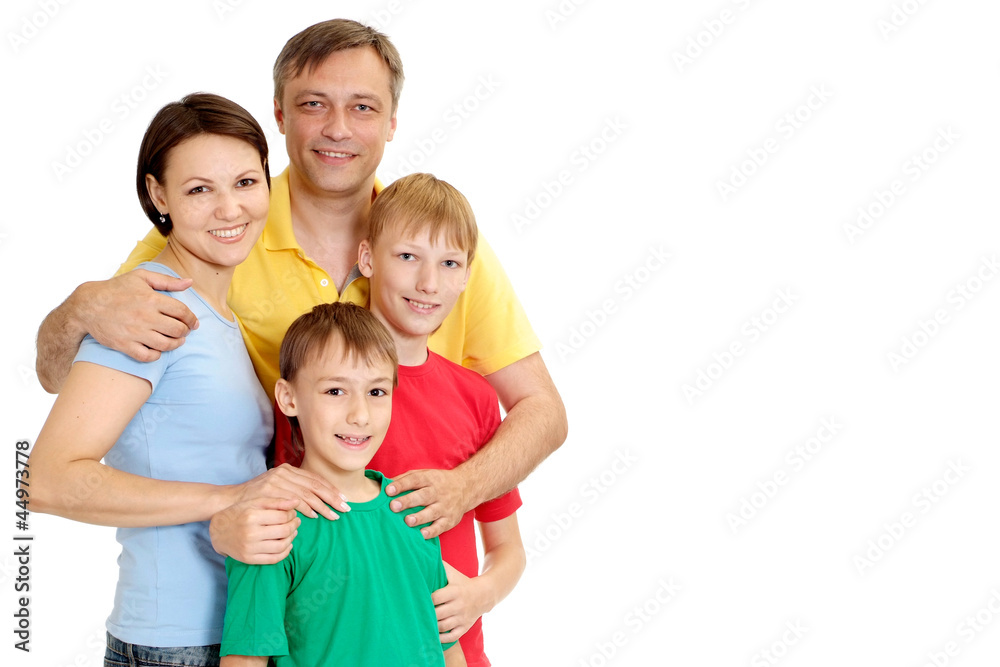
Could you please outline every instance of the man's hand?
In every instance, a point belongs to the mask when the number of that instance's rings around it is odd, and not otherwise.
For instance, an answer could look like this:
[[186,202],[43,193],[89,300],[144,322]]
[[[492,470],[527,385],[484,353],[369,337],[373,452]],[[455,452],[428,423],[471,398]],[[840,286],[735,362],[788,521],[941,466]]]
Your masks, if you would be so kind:
[[157,360],[162,352],[175,349],[181,345],[190,331],[198,327],[197,319],[184,303],[155,291],[181,291],[191,286],[191,279],[179,279],[159,273],[139,269],[105,281],[88,283],[80,286],[72,298],[83,306],[77,314],[85,331],[103,345],[122,352],[139,361],[145,362]]
[[67,376],[81,341],[88,333],[105,346],[118,350],[140,361],[158,360],[161,352],[180,347],[190,330],[198,327],[197,319],[184,304],[154,290],[175,291],[187,289],[193,282],[189,279],[179,279],[146,270],[138,270],[104,281],[83,283],[70,297],[48,315],[39,328],[37,339],[36,373],[43,388],[50,393],[58,393]]
[[424,506],[423,510],[407,516],[406,523],[412,527],[426,523],[432,524],[421,529],[423,536],[427,539],[435,537],[457,525],[465,513],[471,509],[470,498],[463,475],[457,470],[441,470],[425,469],[406,472],[395,478],[386,490],[389,496],[394,496],[407,491],[411,493],[391,501],[390,506],[393,511],[397,512],[417,506]]
[[210,535],[213,548],[219,553],[249,564],[273,564],[281,561],[289,554],[297,529],[301,522],[294,509],[297,500],[276,498],[259,498],[235,504],[215,514],[210,521]]
[[490,610],[489,600],[477,578],[469,578],[445,561],[444,563],[449,585],[432,593],[432,600],[435,606],[441,643],[456,641],[467,632],[479,617]]

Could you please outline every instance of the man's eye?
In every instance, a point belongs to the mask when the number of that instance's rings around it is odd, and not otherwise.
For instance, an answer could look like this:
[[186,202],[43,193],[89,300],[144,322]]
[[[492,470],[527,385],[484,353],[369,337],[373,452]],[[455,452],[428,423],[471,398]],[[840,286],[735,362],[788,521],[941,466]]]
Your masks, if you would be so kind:
[[358,104],[356,108],[362,111],[366,111],[371,110],[371,106],[364,104]]

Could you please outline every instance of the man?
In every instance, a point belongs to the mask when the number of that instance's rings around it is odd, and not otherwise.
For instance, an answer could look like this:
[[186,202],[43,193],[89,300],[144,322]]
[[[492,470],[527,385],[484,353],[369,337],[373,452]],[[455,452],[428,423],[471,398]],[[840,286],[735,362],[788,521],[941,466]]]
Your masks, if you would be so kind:
[[[367,304],[368,286],[355,267],[358,245],[367,232],[367,214],[376,188],[375,171],[396,128],[396,110],[404,76],[398,52],[383,34],[352,21],[335,19],[312,26],[289,40],[275,64],[274,115],[285,138],[291,166],[273,182],[270,213],[264,234],[246,262],[236,269],[229,303],[244,325],[247,346],[264,389],[273,397],[280,340],[291,321],[317,303],[341,300]],[[511,489],[566,438],[565,410],[538,351],[539,345],[494,254],[482,243],[465,295],[430,342],[431,349],[486,376],[508,414],[494,437],[480,452],[453,470],[417,470],[400,475],[388,490],[391,496],[414,490],[391,504],[396,512],[421,504],[426,508],[406,518],[411,525],[431,523],[424,535],[434,537],[454,526],[466,511]],[[154,291],[186,289],[191,283],[136,270],[102,282],[85,283],[47,317],[38,331],[36,370],[45,390],[57,393],[85,334],[142,361],[157,359],[161,352],[177,348],[198,321],[179,302]],[[240,526],[213,521],[217,546],[236,544],[231,531],[256,531],[260,540],[254,553],[228,553],[246,562],[276,562],[289,550],[296,503],[274,498],[328,497],[332,489],[309,477],[276,475],[249,510],[239,508]],[[121,272],[156,253],[166,241],[154,230],[137,246]],[[274,528],[260,532],[262,523]]]

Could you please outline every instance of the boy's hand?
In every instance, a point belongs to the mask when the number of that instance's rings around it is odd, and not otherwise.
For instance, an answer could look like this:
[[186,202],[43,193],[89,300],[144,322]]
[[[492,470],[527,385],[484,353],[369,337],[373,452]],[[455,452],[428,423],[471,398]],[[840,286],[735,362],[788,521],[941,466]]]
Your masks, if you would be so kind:
[[456,641],[470,629],[477,619],[489,610],[489,601],[478,578],[469,578],[445,561],[444,563],[449,585],[432,593],[432,600],[435,606],[441,643]]
[[414,491],[400,498],[392,500],[390,504],[391,509],[396,512],[418,506],[424,506],[423,510],[407,516],[406,525],[415,526],[427,523],[432,524],[421,529],[423,536],[428,539],[438,536],[458,524],[464,514],[471,509],[469,500],[471,496],[466,489],[464,476],[454,470],[443,470],[425,469],[406,472],[396,477],[386,490],[389,496],[395,496],[406,491]]
[[297,500],[276,498],[257,498],[233,505],[215,514],[210,521],[210,535],[213,548],[219,553],[249,564],[273,564],[281,561],[289,554],[297,529],[301,522],[294,509]]

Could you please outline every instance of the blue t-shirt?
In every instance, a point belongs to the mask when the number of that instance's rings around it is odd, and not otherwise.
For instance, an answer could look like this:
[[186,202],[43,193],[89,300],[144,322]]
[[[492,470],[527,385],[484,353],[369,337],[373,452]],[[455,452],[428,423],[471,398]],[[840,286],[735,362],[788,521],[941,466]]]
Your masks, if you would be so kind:
[[[94,363],[149,380],[153,392],[105,457],[106,465],[147,478],[226,485],[243,483],[266,471],[265,452],[273,433],[273,411],[256,376],[237,323],[228,321],[213,309],[191,288],[182,292],[163,292],[185,304],[199,320],[199,328],[190,332],[184,344],[153,362],[142,363],[101,345],[88,335],[74,360]],[[153,646],[202,646],[221,642],[227,587],[224,558],[212,549],[207,521],[171,526],[117,529],[117,539],[122,546],[114,609],[106,624],[109,632],[123,642]],[[175,273],[163,265],[149,262],[137,267],[177,277]]]

